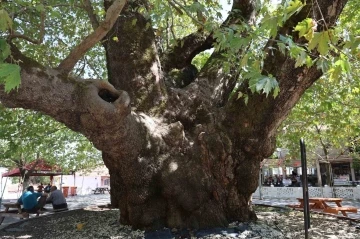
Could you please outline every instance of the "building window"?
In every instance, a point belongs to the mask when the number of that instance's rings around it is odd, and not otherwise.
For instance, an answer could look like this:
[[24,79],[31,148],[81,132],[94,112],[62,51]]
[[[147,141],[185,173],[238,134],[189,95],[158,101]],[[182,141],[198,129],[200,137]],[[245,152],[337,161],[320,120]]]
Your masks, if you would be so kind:
[[110,184],[110,178],[108,178],[104,180],[104,184],[105,186],[109,186]]

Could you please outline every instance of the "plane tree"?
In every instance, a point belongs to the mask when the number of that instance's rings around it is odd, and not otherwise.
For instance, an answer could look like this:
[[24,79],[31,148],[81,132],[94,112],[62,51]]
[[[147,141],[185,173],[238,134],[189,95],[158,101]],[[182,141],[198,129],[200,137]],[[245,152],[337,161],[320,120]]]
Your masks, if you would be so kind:
[[[39,111],[66,125],[70,129],[86,136],[102,154],[102,158],[111,175],[111,204],[120,208],[120,222],[137,228],[184,227],[201,228],[225,225],[231,221],[247,221],[257,219],[249,201],[257,186],[260,161],[274,152],[277,128],[307,89],[327,71],[326,66],[337,60],[349,62],[343,49],[358,50],[349,39],[344,39],[336,24],[348,0],[284,1],[275,8],[272,1],[234,0],[227,19],[222,20],[218,1],[206,0],[184,1],[108,0],[102,1],[69,1],[63,4],[53,1],[34,1],[29,4],[24,1],[5,1],[0,28],[4,31],[1,35],[2,59],[0,78],[4,84],[0,89],[0,101],[7,108],[19,107]],[[191,63],[197,55],[209,49],[215,49],[199,70]]]

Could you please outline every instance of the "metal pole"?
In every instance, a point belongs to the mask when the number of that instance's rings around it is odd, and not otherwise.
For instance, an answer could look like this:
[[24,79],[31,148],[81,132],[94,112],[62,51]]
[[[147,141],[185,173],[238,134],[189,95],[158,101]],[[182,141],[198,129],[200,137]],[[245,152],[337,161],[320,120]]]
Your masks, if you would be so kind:
[[60,192],[62,190],[63,176],[63,174],[61,174],[60,183]]
[[304,211],[304,217],[305,235],[305,239],[308,239],[308,230],[310,227],[310,220],[309,203],[308,186],[307,173],[306,154],[306,150],[305,143],[303,139],[301,139],[300,142],[301,157],[302,173],[302,185],[303,191]]
[[260,168],[259,173],[259,197],[261,201],[262,199],[262,168]]
[[2,184],[3,178],[4,177],[1,177],[0,190],[1,195],[0,200],[0,205],[2,202],[2,198],[4,193],[3,192]]

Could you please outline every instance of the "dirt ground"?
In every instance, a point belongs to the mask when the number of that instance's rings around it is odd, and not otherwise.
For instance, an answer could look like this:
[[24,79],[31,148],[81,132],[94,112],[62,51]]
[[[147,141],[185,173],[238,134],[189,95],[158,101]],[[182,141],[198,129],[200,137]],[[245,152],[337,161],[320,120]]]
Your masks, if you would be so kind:
[[[304,233],[303,213],[298,211],[268,207],[263,207],[255,206],[259,220],[255,223],[241,223],[235,222],[229,225],[229,228],[212,229],[195,231],[188,230],[185,234],[176,229],[164,229],[162,232],[150,233],[138,230],[133,230],[129,227],[118,224],[119,211],[115,209],[102,208],[94,207],[64,212],[20,221],[10,225],[0,230],[0,238],[42,238],[46,239],[55,238],[59,239],[66,238],[127,238],[136,239],[144,238],[148,239],[157,238],[165,239],[176,238],[263,238],[305,238]],[[360,223],[346,220],[341,220],[335,217],[316,214],[311,214],[311,227],[309,230],[309,238],[343,238],[360,239],[360,230],[356,228]]]

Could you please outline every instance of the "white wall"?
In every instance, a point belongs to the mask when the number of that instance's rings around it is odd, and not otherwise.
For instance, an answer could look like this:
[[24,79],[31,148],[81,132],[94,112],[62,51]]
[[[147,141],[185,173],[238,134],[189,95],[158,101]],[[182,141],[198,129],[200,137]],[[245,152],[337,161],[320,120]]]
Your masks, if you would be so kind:
[[[320,197],[339,198],[343,198],[355,200],[360,200],[360,185],[355,187],[327,187],[329,186],[322,187],[308,187],[309,197]],[[281,198],[285,199],[294,198],[302,198],[302,187],[258,187],[253,196],[255,198]]]
[[[73,175],[63,175],[62,180],[62,186],[66,186],[73,187],[73,186],[77,187],[77,195],[84,195],[94,193],[91,191],[97,187],[103,186],[101,184],[101,176],[83,176],[75,175],[75,179]],[[54,184],[59,188],[60,188],[60,184],[61,176],[57,176],[55,177],[54,178]]]

